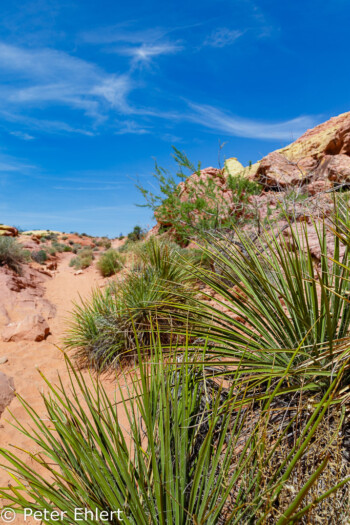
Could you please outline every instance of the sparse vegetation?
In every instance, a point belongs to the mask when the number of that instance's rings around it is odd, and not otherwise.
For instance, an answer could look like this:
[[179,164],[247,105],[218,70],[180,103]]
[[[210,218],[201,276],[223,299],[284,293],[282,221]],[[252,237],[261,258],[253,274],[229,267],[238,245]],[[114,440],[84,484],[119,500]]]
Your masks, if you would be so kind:
[[[184,168],[197,172],[182,153],[174,149],[179,172],[174,178],[156,166],[160,197],[140,188],[162,225],[160,236],[147,238],[140,225],[135,227],[119,250],[112,249],[109,238],[94,239],[92,247],[60,243],[49,234],[52,246],[36,252],[36,260],[53,251],[73,251],[76,255],[69,264],[79,270],[91,265],[98,247],[102,248],[96,267],[105,278],[124,269],[122,274],[75,305],[64,346],[80,364],[102,372],[120,369],[115,380],[119,397],[117,401],[105,390],[99,373],[88,378],[74,367],[65,353],[71,387],[60,381],[58,387],[46,381],[50,393],[44,396],[47,418],[20,399],[31,419],[31,429],[18,422],[19,431],[35,442],[35,452],[29,452],[30,465],[8,450],[0,449],[0,453],[11,466],[17,486],[0,488],[0,492],[20,514],[24,508],[60,510],[67,513],[67,525],[73,523],[76,506],[94,510],[122,509],[124,522],[130,525],[222,525],[284,525],[317,523],[348,524],[350,516],[350,425],[348,419],[350,396],[350,225],[348,196],[335,197],[335,212],[316,220],[295,211],[308,198],[303,191],[288,190],[271,202],[263,194],[265,214],[256,235],[241,229],[254,219],[251,204],[261,187],[238,174],[225,181],[233,208],[228,216],[212,180],[202,180],[198,171],[194,186],[187,186],[188,199],[182,199]],[[185,247],[194,234],[198,243]],[[273,229],[282,217],[284,227]]]
[[42,249],[37,251],[32,251],[31,256],[32,260],[40,264],[42,264],[46,262],[48,258],[48,256],[45,250]]
[[115,274],[123,268],[124,258],[120,254],[120,253],[113,249],[109,249],[103,254],[101,256],[97,264],[97,267],[103,277],[107,277],[111,276]]
[[88,268],[92,263],[94,258],[93,250],[90,248],[86,248],[88,247],[78,249],[75,251],[73,246],[73,252],[78,254],[77,255],[76,257],[72,258],[69,264],[71,267],[75,267],[77,270],[84,269]]
[[19,274],[21,273],[21,269],[23,264],[27,261],[27,256],[21,245],[14,239],[10,237],[0,237],[0,266],[7,266],[14,271]]
[[[162,227],[161,232],[170,230],[177,241],[184,245],[188,243],[189,239],[201,232],[212,229],[219,229],[231,227],[240,222],[247,220],[256,215],[254,208],[249,203],[249,197],[261,192],[260,185],[240,175],[234,176],[228,175],[226,183],[228,189],[231,193],[233,209],[228,208],[226,196],[222,192],[216,181],[209,177],[205,178],[201,177],[200,164],[196,168],[183,153],[174,147],[174,153],[173,157],[178,167],[175,177],[156,164],[154,177],[159,187],[159,194],[154,193],[139,185],[137,186],[146,201],[145,206],[151,208],[158,222]],[[184,169],[188,169],[188,175],[195,172],[197,176],[196,181],[186,182],[186,199],[183,199],[184,185],[187,177],[184,173]]]

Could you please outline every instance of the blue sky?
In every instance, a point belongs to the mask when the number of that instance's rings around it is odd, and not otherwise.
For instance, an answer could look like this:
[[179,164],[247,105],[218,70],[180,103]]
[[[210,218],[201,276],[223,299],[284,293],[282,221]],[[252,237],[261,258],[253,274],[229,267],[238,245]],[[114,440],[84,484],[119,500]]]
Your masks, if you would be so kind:
[[171,168],[171,144],[185,151],[194,164],[200,160],[203,166],[217,166],[219,143],[227,143],[221,151],[222,158],[236,156],[244,165],[297,138],[308,128],[350,109],[348,23],[350,15],[350,4],[347,0],[282,2],[263,0],[141,1],[96,0],[82,1],[48,0],[13,0],[0,5],[0,222],[18,225],[24,228],[47,228],[113,236],[130,231],[136,223],[146,227],[152,224],[151,211],[134,206],[143,201],[134,186],[136,180],[151,189],[154,158],[164,167]]

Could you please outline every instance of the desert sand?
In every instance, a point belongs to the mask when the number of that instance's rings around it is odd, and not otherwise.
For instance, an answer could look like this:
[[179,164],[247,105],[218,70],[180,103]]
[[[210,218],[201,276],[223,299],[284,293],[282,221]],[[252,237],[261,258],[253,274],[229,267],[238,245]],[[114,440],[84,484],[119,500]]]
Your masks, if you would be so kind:
[[[16,392],[22,396],[39,414],[42,410],[43,418],[45,418],[45,412],[40,393],[49,391],[39,374],[38,369],[47,377],[50,382],[56,382],[59,373],[64,384],[68,384],[68,375],[61,349],[69,313],[72,309],[74,301],[79,301],[79,297],[88,298],[93,287],[104,287],[107,281],[101,277],[94,266],[88,268],[78,275],[75,274],[74,268],[68,267],[72,254],[64,254],[53,277],[45,283],[45,296],[57,309],[55,317],[50,320],[51,335],[45,340],[41,342],[0,342],[0,357],[6,356],[9,360],[0,366],[1,371],[13,378]],[[35,444],[13,427],[14,417],[19,419],[23,425],[30,424],[30,419],[18,399],[14,398],[7,410],[3,414],[0,420],[0,447],[8,449],[12,449],[11,445],[31,451],[35,451]],[[110,376],[103,379],[107,391],[114,396],[115,392],[115,379]],[[0,468],[0,486],[7,486],[11,479],[6,469]],[[30,524],[39,523],[29,518],[25,522],[23,516],[19,516],[11,523],[20,524],[26,523]],[[89,380],[89,371],[83,371],[85,377]],[[22,458],[26,457],[22,452],[17,453]],[[26,462],[31,461],[27,457]],[[9,409],[13,415],[9,414]]]

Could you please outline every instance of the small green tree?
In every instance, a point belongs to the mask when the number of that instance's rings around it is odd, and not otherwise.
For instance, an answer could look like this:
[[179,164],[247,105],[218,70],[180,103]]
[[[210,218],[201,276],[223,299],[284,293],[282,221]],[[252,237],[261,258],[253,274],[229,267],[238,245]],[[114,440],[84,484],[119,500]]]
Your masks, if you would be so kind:
[[[136,186],[144,197],[146,204],[140,206],[151,208],[163,231],[171,229],[178,241],[182,244],[186,244],[190,237],[203,230],[217,229],[229,227],[252,214],[251,208],[248,213],[250,195],[260,193],[260,185],[246,179],[243,175],[231,176],[225,176],[224,171],[218,172],[218,178],[222,179],[220,183],[211,177],[202,177],[200,163],[195,167],[184,153],[173,147],[173,156],[178,168],[174,176],[156,163],[154,176],[158,186],[158,192],[154,193],[140,185]],[[197,175],[191,179],[187,179],[190,174]],[[184,169],[188,171],[188,175],[184,174]],[[225,187],[225,193],[221,190]]]

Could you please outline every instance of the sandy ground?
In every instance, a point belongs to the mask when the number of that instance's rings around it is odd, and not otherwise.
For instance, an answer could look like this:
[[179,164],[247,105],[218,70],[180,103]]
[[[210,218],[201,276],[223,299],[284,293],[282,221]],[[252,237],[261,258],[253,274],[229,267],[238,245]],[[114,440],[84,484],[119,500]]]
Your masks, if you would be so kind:
[[[59,264],[57,272],[46,284],[46,298],[57,307],[57,316],[50,321],[51,334],[45,341],[37,343],[33,342],[9,343],[0,342],[0,356],[8,356],[8,362],[0,366],[0,370],[14,379],[16,392],[20,394],[38,413],[42,412],[44,418],[45,411],[39,392],[47,392],[48,389],[38,373],[39,368],[51,382],[56,382],[58,373],[62,376],[64,385],[68,383],[68,376],[62,354],[59,348],[67,325],[67,317],[72,308],[72,302],[89,296],[93,287],[102,287],[105,283],[94,267],[87,268],[81,275],[74,275],[75,270],[69,267],[69,261],[71,257],[68,253]],[[13,445],[31,451],[35,450],[35,444],[29,439],[20,434],[11,424],[13,418],[6,409],[0,420],[0,447],[8,449]],[[18,400],[14,399],[8,407],[16,418],[17,418],[25,425],[31,421]],[[7,486],[11,478],[5,469],[0,469],[0,486]],[[114,395],[115,390],[115,380],[107,377],[104,381],[107,391]],[[25,523],[32,524],[40,522],[29,519],[25,521],[23,516],[19,516],[10,523],[20,524]],[[26,457],[21,452],[17,454],[22,458]],[[88,372],[84,373],[88,378]]]

